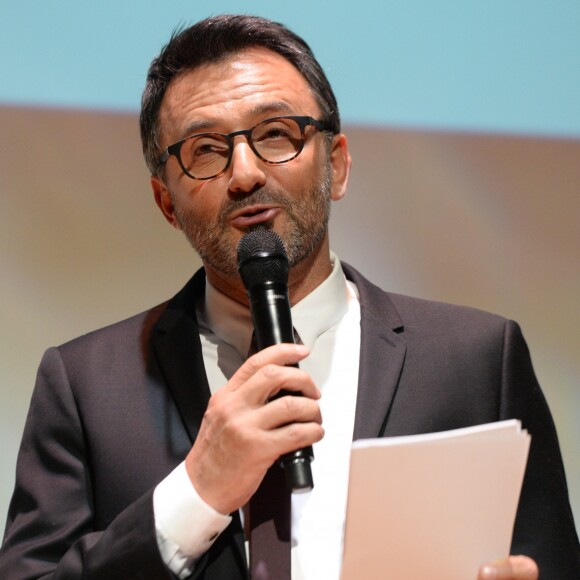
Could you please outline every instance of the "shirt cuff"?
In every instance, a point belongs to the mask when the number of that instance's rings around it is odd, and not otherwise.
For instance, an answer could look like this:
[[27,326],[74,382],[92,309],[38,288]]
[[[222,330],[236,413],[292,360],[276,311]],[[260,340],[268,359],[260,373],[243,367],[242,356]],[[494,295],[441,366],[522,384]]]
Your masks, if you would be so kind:
[[185,578],[192,572],[196,562],[212,545],[220,534],[225,530],[233,518],[217,512],[198,495],[191,482],[185,468],[185,462],[183,462],[155,487],[153,498],[153,504],[157,541],[162,558],[170,570],[181,578]]

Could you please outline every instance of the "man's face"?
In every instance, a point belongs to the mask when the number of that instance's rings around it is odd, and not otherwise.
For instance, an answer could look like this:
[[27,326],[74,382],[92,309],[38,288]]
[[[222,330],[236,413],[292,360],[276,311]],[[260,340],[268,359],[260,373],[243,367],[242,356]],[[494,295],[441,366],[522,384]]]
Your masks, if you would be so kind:
[[[184,174],[174,156],[169,156],[163,178],[152,178],[157,202],[170,223],[183,231],[196,251],[200,254],[205,266],[219,276],[231,279],[237,278],[236,248],[240,238],[250,229],[261,226],[272,228],[283,238],[292,267],[310,256],[326,237],[331,199],[338,199],[344,193],[344,185],[337,183],[333,159],[333,145],[327,144],[327,135],[307,126],[305,147],[297,158],[281,165],[270,165],[259,159],[250,148],[244,136],[236,137],[231,164],[226,172],[215,178],[203,181],[192,179]],[[320,118],[320,110],[305,79],[289,62],[271,51],[256,48],[247,50],[219,63],[204,66],[179,76],[169,86],[160,109],[160,139],[162,148],[196,133],[205,132],[227,133],[252,127],[264,119],[281,115],[305,115]]]

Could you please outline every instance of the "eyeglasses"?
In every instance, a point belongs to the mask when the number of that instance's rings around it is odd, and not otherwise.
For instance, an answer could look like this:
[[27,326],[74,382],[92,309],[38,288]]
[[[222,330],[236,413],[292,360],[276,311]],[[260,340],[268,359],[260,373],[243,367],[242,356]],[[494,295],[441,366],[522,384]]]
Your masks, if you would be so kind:
[[322,122],[308,116],[279,116],[262,121],[250,129],[237,131],[228,134],[216,133],[203,133],[190,136],[167,147],[159,159],[160,165],[165,164],[171,154],[175,156],[185,174],[194,179],[205,180],[214,178],[226,171],[231,162],[235,136],[245,135],[252,150],[260,159],[269,164],[281,164],[290,161],[298,156],[305,146],[305,127],[312,126],[321,131],[328,131]]

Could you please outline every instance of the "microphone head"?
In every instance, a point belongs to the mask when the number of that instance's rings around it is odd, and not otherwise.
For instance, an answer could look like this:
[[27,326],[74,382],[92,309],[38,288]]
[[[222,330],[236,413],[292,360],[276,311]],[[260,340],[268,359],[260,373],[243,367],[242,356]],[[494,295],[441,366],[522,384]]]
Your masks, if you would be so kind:
[[238,269],[245,286],[249,290],[258,284],[273,283],[280,283],[287,284],[289,268],[288,260],[282,239],[276,232],[263,228],[248,231],[241,239],[237,249]]

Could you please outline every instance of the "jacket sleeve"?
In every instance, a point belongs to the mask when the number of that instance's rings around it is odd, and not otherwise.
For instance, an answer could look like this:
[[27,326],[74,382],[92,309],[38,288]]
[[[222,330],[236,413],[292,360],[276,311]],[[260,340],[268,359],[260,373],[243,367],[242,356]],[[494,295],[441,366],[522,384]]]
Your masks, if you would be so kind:
[[531,445],[515,525],[511,553],[529,555],[538,563],[541,578],[559,580],[571,580],[580,578],[580,549],[569,501],[564,469],[555,427],[545,399],[534,373],[528,349],[519,327],[516,323],[509,321],[506,325],[504,339],[500,419],[518,418],[531,435]]
[[116,516],[105,530],[94,530],[94,510],[87,447],[82,422],[59,351],[51,348],[45,355],[41,364],[26,423],[18,458],[15,489],[9,510],[4,541],[0,553],[0,577],[7,580],[44,579],[94,579],[98,578],[149,579],[174,578],[162,562],[156,542],[152,498],[153,490],[146,493]]

